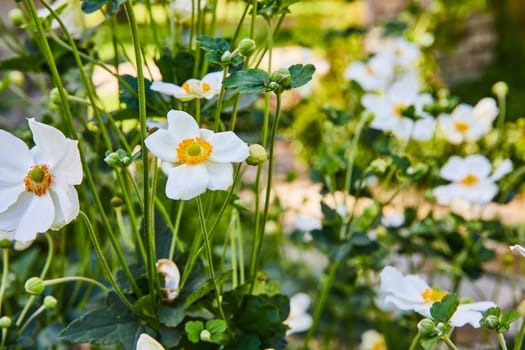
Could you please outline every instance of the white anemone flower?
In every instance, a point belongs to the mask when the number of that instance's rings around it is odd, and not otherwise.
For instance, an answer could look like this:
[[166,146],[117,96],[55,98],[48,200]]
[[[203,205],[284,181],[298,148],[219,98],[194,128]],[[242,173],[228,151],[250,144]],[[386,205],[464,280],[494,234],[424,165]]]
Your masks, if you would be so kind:
[[313,320],[311,315],[307,311],[310,305],[311,301],[310,297],[304,293],[300,293],[293,295],[290,299],[290,310],[288,318],[284,322],[290,329],[285,333],[288,335],[295,333],[300,333],[306,331],[311,327]]
[[168,198],[186,200],[195,198],[207,190],[226,190],[233,184],[233,171],[232,162],[242,162],[249,156],[249,146],[231,131],[215,133],[206,129],[200,129],[193,117],[184,111],[172,110],[167,113],[168,126],[166,130],[160,129],[146,138],[145,142],[148,149],[162,161],[162,169],[167,175],[166,194]]
[[180,272],[176,264],[172,261],[168,259],[159,259],[156,264],[156,267],[159,273],[163,275],[165,279],[165,286],[162,290],[164,297],[164,301],[170,302],[174,300],[178,296],[179,292],[180,277]]
[[381,52],[386,55],[390,55],[398,68],[405,69],[410,69],[416,64],[419,59],[421,54],[419,46],[415,44],[410,42],[403,38],[396,38],[387,43],[387,45]]
[[201,80],[195,79],[190,79],[188,80],[180,86],[172,83],[168,83],[160,81],[155,81],[151,84],[150,89],[157,92],[174,97],[182,101],[188,101],[196,98],[201,99],[201,98],[210,99],[219,94],[222,86],[223,72],[219,72],[207,73]]
[[45,232],[50,229],[57,230],[77,217],[79,210],[78,195],[74,186],[81,183],[83,175],[77,141],[66,138],[58,129],[38,122],[33,119],[28,119],[29,126],[32,132],[35,146],[30,150],[24,142],[4,130],[0,130],[0,170],[2,177],[0,184],[0,231],[15,232],[13,239],[24,243],[34,240],[37,234]]
[[[174,18],[176,22],[181,23],[187,22],[193,15],[193,14],[197,15],[198,10],[194,4],[194,0],[175,0],[171,1],[170,8]],[[196,4],[199,4],[201,10],[206,6],[206,0],[196,1]]]
[[455,199],[460,198],[474,205],[482,205],[491,201],[498,192],[498,185],[494,183],[512,170],[512,162],[508,159],[501,162],[492,174],[492,166],[489,160],[485,156],[479,155],[471,155],[464,158],[456,156],[452,156],[443,167],[440,172],[441,177],[453,183],[436,187],[433,192],[436,197],[437,202],[442,205],[448,205]]
[[362,341],[359,347],[360,350],[387,350],[387,347],[385,337],[380,333],[373,329],[369,329],[363,333],[361,337]]
[[457,144],[466,141],[475,141],[492,129],[492,124],[499,112],[496,102],[493,98],[483,98],[473,107],[467,104],[460,104],[453,110],[451,114],[443,114],[438,117],[440,127],[444,132],[444,136],[450,143]]
[[513,251],[519,252],[524,258],[525,256],[525,247],[524,247],[520,245],[514,245],[509,248]]
[[[386,131],[390,131],[399,138],[405,140],[412,138],[419,141],[426,141],[432,138],[435,127],[435,119],[423,110],[424,105],[432,103],[432,97],[428,94],[420,94],[416,85],[413,79],[409,78],[397,81],[389,87],[385,93],[381,95],[373,94],[367,94],[363,96],[361,102],[363,106],[374,114],[374,118],[369,127],[376,129]],[[415,113],[418,118],[414,120],[403,115],[403,112],[412,105],[414,107]]]
[[136,344],[136,350],[165,350],[165,348],[156,340],[150,336],[146,333],[142,333],[139,337]]
[[347,67],[344,73],[344,78],[347,80],[355,80],[365,91],[384,90],[386,88],[393,78],[394,72],[394,64],[387,55],[375,55],[366,62],[353,62]]
[[[439,301],[449,293],[432,288],[421,278],[416,275],[404,275],[394,267],[386,266],[380,274],[381,284],[380,288],[385,302],[393,304],[400,310],[411,310],[416,312],[425,317],[431,318],[430,309],[433,303]],[[480,321],[485,310],[496,306],[493,302],[489,301],[460,304],[450,320],[450,324],[455,327],[461,327],[468,324],[476,328],[480,327]]]

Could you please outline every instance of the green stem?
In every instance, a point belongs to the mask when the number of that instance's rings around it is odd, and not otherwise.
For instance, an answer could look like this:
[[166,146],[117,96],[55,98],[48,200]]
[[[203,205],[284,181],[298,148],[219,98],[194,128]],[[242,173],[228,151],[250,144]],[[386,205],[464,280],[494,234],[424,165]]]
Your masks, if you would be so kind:
[[409,349],[407,350],[415,350],[421,337],[421,334],[418,332],[412,341]]
[[522,317],[522,323],[519,334],[518,335],[516,339],[516,342],[514,346],[513,350],[521,350],[523,342],[523,340],[525,336],[525,321]]
[[448,335],[444,337],[443,340],[448,347],[449,349],[454,350],[458,350],[456,346],[454,344],[450,339]]
[[[225,93],[225,88],[222,84],[217,103],[217,106],[215,116],[215,120],[213,129],[214,131],[218,131],[221,120],[221,118],[222,106]],[[228,72],[228,66],[224,66],[223,71],[223,79],[227,78]]]
[[45,280],[43,283],[47,286],[54,285],[67,282],[73,282],[80,281],[90,283],[95,285],[101,288],[104,292],[108,293],[109,292],[109,288],[108,288],[104,285],[98,281],[93,279],[81,276],[65,276],[67,277],[63,277],[49,280]]
[[8,278],[9,266],[9,248],[2,248],[2,276],[0,288],[0,316],[2,316],[2,306],[6,289],[7,287]]
[[169,254],[169,260],[173,260],[175,252],[175,249],[178,238],[178,236],[182,215],[184,208],[184,201],[180,201],[177,210],[174,227],[173,226],[172,233],[173,235],[170,247]]
[[24,334],[23,333],[27,327],[35,318],[46,310],[45,306],[43,305],[41,305],[26,321],[19,329],[18,331],[18,335]]
[[253,0],[252,3],[252,14],[251,21],[250,34],[250,38],[253,40],[255,36],[256,19],[257,15],[258,0]]
[[504,338],[503,333],[498,332],[497,335],[498,333],[498,339],[500,344],[501,350],[507,350],[507,348],[506,343]]

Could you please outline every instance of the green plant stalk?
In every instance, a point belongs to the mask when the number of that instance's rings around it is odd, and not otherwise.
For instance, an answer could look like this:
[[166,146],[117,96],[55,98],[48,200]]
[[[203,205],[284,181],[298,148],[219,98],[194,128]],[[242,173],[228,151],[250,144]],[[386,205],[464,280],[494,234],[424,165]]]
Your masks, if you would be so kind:
[[311,340],[319,322],[325,305],[327,300],[328,295],[334,280],[340,262],[339,260],[335,260],[330,263],[328,274],[324,280],[323,286],[317,303],[314,311],[312,324],[305,337],[303,346],[305,350],[309,349],[309,344]]
[[251,5],[248,3],[247,3],[242,14],[240,19],[236,27],[230,46],[230,51],[234,49],[234,46],[237,40],[240,30],[248,12],[248,8],[249,9]]
[[229,329],[229,323],[225,316],[222,306],[221,297],[221,292],[217,282],[214,270],[213,263],[213,253],[210,240],[208,231],[206,225],[206,220],[204,215],[204,211],[200,195],[197,199],[197,204],[199,219],[201,225],[201,229],[205,244],[209,270],[210,276],[216,292],[216,300],[218,308],[221,318],[225,321]]
[[252,14],[251,19],[250,34],[250,38],[253,40],[255,36],[256,19],[257,15],[257,10],[258,4],[257,0],[253,0],[252,3]]
[[497,335],[498,333],[498,339],[500,344],[501,350],[507,350],[507,348],[506,343],[504,338],[503,333],[498,332]]
[[[222,106],[225,93],[225,89],[224,85],[221,85],[221,88],[218,99],[217,104],[215,115],[215,120],[213,129],[214,131],[218,131],[221,120],[221,118]],[[227,77],[228,73],[228,66],[224,66],[223,71],[223,80]]]
[[107,287],[98,281],[93,279],[81,276],[68,276],[64,277],[43,281],[44,286],[48,286],[69,282],[73,282],[80,281],[90,283],[97,286],[107,293],[110,291]]
[[419,341],[421,338],[421,333],[418,332],[412,341],[410,346],[408,350],[415,350],[417,346]]
[[22,334],[27,327],[35,318],[46,310],[45,306],[43,305],[41,305],[26,321],[19,329],[17,333],[19,337]]
[[244,260],[244,248],[242,236],[242,230],[240,222],[239,215],[238,211],[236,211],[235,221],[236,225],[236,232],[237,244],[239,248],[239,263],[240,269],[239,267],[240,282],[241,286],[245,281]]
[[0,289],[0,315],[2,315],[2,307],[6,290],[7,286],[9,269],[9,248],[2,248],[2,275]]
[[135,245],[130,235],[127,231],[122,212],[122,208],[120,207],[119,207],[114,208],[114,209],[117,225],[119,229],[122,239],[128,247],[130,250],[134,250],[135,246]]
[[458,350],[457,348],[451,340],[447,334],[443,339],[442,337],[442,339],[446,345],[447,345],[449,349],[454,350]]
[[[180,201],[177,209],[174,226],[171,229],[173,235],[170,247],[169,254],[169,260],[173,260],[175,253],[175,249],[178,238],[180,226],[182,215],[184,208],[184,201]],[[179,250],[183,247],[179,246]]]
[[144,223],[143,224],[146,241],[148,260],[145,262],[147,266],[149,290],[155,296],[153,299],[156,304],[159,299],[160,284],[156,268],[155,239],[155,234],[152,228],[153,217],[149,187],[149,165],[148,154],[145,142],[147,135],[146,119],[147,115],[146,110],[146,100],[144,74],[142,63],[142,54],[139,41],[138,28],[131,0],[126,0],[125,5],[126,12],[128,19],[135,56],[137,75],[139,109],[140,131],[140,140],[142,152],[143,176]]
[[522,348],[523,340],[525,336],[525,321],[522,316],[522,323],[518,336],[516,337],[516,341],[513,350],[521,350]]

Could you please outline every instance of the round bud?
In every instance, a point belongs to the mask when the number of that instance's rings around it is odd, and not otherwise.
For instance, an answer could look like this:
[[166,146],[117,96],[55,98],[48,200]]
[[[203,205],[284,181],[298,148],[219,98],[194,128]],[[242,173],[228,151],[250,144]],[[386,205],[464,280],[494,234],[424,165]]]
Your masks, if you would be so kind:
[[221,63],[226,64],[230,64],[233,58],[233,56],[231,52],[229,51],[225,51],[221,57]]
[[12,247],[13,243],[10,239],[5,238],[0,240],[0,249],[8,249]]
[[44,298],[43,303],[44,307],[49,310],[55,308],[58,302],[57,303],[57,299],[52,296],[49,295]]
[[38,295],[42,294],[45,289],[45,285],[42,279],[38,277],[31,277],[26,281],[24,286],[27,293],[34,295]]
[[290,71],[286,68],[280,68],[272,73],[270,80],[277,83],[284,88],[289,87],[289,86],[291,82],[291,76]]
[[489,329],[496,329],[500,326],[500,322],[498,317],[494,315],[488,315],[484,320],[484,325]]
[[249,146],[249,155],[247,159],[246,160],[247,164],[257,166],[255,165],[260,165],[264,163],[268,158],[267,152],[263,146],[259,144],[253,144]]
[[121,160],[119,154],[116,152],[110,152],[108,153],[107,153],[105,158],[104,159],[105,162],[111,167],[116,167],[121,165]]
[[256,48],[256,44],[254,40],[247,38],[243,38],[239,43],[238,47],[240,54],[246,57],[250,56],[255,52]]
[[23,73],[19,71],[11,71],[8,75],[10,81],[14,84],[18,86],[22,86],[23,85],[25,81],[25,77]]
[[388,166],[387,162],[383,159],[376,159],[372,161],[369,166],[370,171],[376,174],[383,174],[386,170]]
[[417,163],[416,165],[408,167],[407,170],[407,175],[414,177],[419,177],[424,175],[428,172],[429,168],[429,166],[427,164],[423,163]]
[[7,316],[4,316],[0,318],[0,327],[1,329],[5,329],[9,328],[12,324],[12,322],[11,318]]
[[8,17],[13,24],[14,26],[19,27],[24,24],[25,21],[23,12],[18,8],[12,8],[8,13]]
[[115,196],[111,198],[110,203],[112,207],[117,208],[123,205],[123,201],[120,197],[116,196]]
[[212,339],[211,338],[212,335],[210,331],[206,329],[204,329],[200,332],[200,336],[199,336],[201,341],[210,342],[211,342]]
[[276,91],[280,89],[281,87],[278,82],[271,81],[268,85],[269,90],[274,91]]
[[121,162],[124,166],[128,166],[131,162],[131,158],[128,156],[124,156],[121,158]]
[[509,89],[508,85],[504,82],[502,81],[498,81],[500,82],[496,82],[492,87],[492,91],[496,96],[501,97],[505,97],[508,93]]
[[52,103],[58,105],[59,105],[63,102],[62,101],[59,90],[55,87],[56,88],[51,89],[50,94],[49,96]]
[[436,332],[436,326],[433,320],[432,320],[428,318],[425,318],[418,322],[417,327],[420,334],[424,336],[431,336],[435,334]]

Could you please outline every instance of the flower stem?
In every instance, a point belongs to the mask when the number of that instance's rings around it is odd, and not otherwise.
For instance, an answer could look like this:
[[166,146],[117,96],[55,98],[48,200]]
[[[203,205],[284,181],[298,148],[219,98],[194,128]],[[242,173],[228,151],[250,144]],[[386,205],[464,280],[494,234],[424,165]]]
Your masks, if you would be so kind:
[[504,338],[503,333],[498,332],[497,335],[498,333],[498,339],[500,344],[501,350],[507,350],[507,348],[506,343]]
[[522,317],[522,323],[519,334],[518,334],[513,350],[521,350],[524,337],[525,337],[525,321]]
[[421,337],[421,333],[418,332],[415,337],[414,337],[412,341],[409,349],[407,350],[415,350]]
[[[221,89],[219,94],[215,116],[215,120],[213,130],[217,132],[221,121],[221,117],[222,107],[225,91],[225,89],[224,85],[221,85]],[[228,73],[228,66],[223,67],[223,80],[227,77]]]
[[19,329],[18,331],[18,335],[20,336],[31,322],[46,309],[44,305],[41,305],[26,321]]
[[458,350],[456,346],[454,344],[450,339],[448,335],[444,337],[443,340],[448,347],[449,349],[454,350]]
[[44,281],[44,285],[48,286],[67,282],[77,281],[81,281],[93,284],[99,287],[105,292],[109,292],[109,288],[108,288],[104,285],[98,281],[93,279],[81,276],[65,276],[67,277],[63,277]]
[[5,293],[7,286],[8,279],[9,265],[9,248],[2,248],[2,277],[0,287],[0,317],[2,314],[2,306]]

